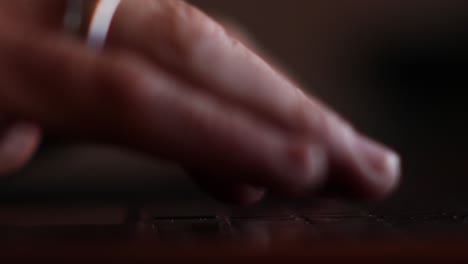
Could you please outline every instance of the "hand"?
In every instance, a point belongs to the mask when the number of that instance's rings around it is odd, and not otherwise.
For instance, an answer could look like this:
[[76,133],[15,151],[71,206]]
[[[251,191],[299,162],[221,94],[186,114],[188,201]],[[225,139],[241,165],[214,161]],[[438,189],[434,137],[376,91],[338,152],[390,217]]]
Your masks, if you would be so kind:
[[[176,162],[193,172],[194,180],[214,195],[224,199],[248,203],[258,201],[266,191],[298,195],[319,193],[325,188],[337,188],[360,197],[379,197],[392,191],[399,181],[400,169],[398,154],[364,136],[318,100],[307,95],[298,87],[250,50],[221,25],[197,9],[184,2],[175,0],[124,0],[116,13],[104,51],[98,54],[79,41],[61,33],[59,18],[52,19],[48,16],[37,16],[36,22],[14,19],[21,16],[10,15],[0,23],[0,113],[12,120],[27,120],[27,133],[23,138],[24,150],[8,154],[17,157],[16,165],[27,160],[39,135],[39,127],[46,131],[76,138],[117,145]],[[64,1],[50,0],[47,8],[40,9],[45,13],[62,14]],[[7,136],[3,142],[12,141]]]

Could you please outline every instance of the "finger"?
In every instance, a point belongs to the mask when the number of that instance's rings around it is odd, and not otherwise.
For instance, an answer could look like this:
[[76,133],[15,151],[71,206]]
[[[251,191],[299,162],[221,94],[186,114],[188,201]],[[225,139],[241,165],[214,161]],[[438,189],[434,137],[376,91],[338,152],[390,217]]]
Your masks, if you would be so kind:
[[[221,201],[233,204],[247,205],[256,203],[263,199],[266,193],[265,189],[246,184],[219,182],[215,181],[217,177],[216,174],[225,173],[227,172],[222,172],[214,173],[207,170],[195,170],[191,169],[190,173],[196,180],[196,181],[206,192],[211,194],[214,197]],[[249,35],[245,29],[233,21],[226,18],[217,17],[217,21],[222,24],[228,33],[229,34],[240,41],[250,49],[257,52],[260,50],[258,46]],[[232,175],[227,178],[235,179],[236,175]]]
[[215,198],[225,203],[237,205],[249,205],[257,203],[263,199],[265,195],[265,190],[259,189],[247,184],[232,184],[224,185],[219,183],[215,184],[210,181],[205,184],[200,185],[202,188],[204,190]]
[[238,205],[248,205],[256,203],[263,199],[266,193],[265,189],[255,187],[249,184],[244,184],[236,182],[224,181],[215,180],[221,178],[237,179],[236,175],[232,175],[220,177],[221,172],[217,173],[210,173],[205,170],[199,171],[190,170],[190,174],[204,191],[213,197],[223,202]]
[[[175,161],[187,166],[198,166],[211,168],[215,171],[232,171],[238,174],[237,181],[281,191],[293,191],[318,188],[323,180],[325,161],[321,146],[309,143],[281,131],[238,107],[206,93],[192,85],[179,80],[172,75],[139,57],[121,52],[105,53],[98,55],[79,44],[52,34],[37,36],[33,33],[26,34],[15,31],[0,31],[3,40],[0,44],[0,59],[2,63],[0,70],[0,111],[14,117],[35,121],[49,131],[125,146]],[[249,171],[257,172],[254,177],[247,177]]]
[[123,1],[115,16],[108,40],[108,45],[121,47],[132,48],[155,60],[159,64],[164,65],[189,79],[201,83],[203,88],[243,106],[250,108],[288,126],[296,124],[290,120],[291,115],[286,115],[285,109],[292,110],[297,114],[298,95],[302,95],[300,90],[293,86],[281,76],[273,71],[264,61],[250,51],[240,42],[229,34],[217,23],[183,1],[159,0],[143,0],[138,2],[130,1]]
[[[234,184],[218,183],[214,183],[209,180],[200,182],[201,187],[214,196],[223,201],[228,202],[251,204],[257,202],[256,197],[263,197],[264,193],[257,188],[250,186],[239,186],[233,187]],[[349,198],[362,198],[362,195],[355,195],[360,193],[355,190],[354,194],[345,186],[352,186],[353,183],[339,181],[339,178],[345,178],[347,177],[334,175],[336,176],[331,178],[323,189],[312,195],[323,197],[344,197]],[[237,24],[230,20],[218,17],[217,21],[222,24],[228,33],[246,45],[249,49],[254,51],[258,54],[259,49],[247,32]],[[233,191],[241,189],[245,196],[235,193],[233,195]],[[206,178],[207,172],[202,173],[198,173],[194,175],[203,175],[203,178]],[[340,171],[336,169],[331,173],[343,173],[343,170]],[[252,200],[247,198],[252,196]],[[283,68],[281,72],[285,72]],[[276,69],[278,69],[276,64]]]
[[[300,140],[271,126],[247,112],[219,99],[176,79],[171,74],[158,74],[155,79],[146,79],[132,105],[139,105],[125,122],[130,127],[125,130],[130,134],[120,137],[125,139],[124,144],[137,145],[152,151],[154,146],[158,146],[159,154],[167,158],[180,162],[187,167],[197,167],[208,168],[212,171],[232,172],[232,174],[219,174],[216,178],[212,178],[213,182],[240,182],[267,187],[276,190],[292,192],[306,189],[310,190],[320,186],[324,177],[325,160],[320,144],[314,145]],[[143,69],[135,69],[140,73]]]
[[9,122],[1,126],[0,131],[0,176],[11,173],[23,166],[30,160],[38,146],[40,141],[40,130],[37,125],[26,122]]
[[273,124],[305,136],[311,140],[323,143],[335,174],[353,190],[366,195],[380,195],[388,193],[398,184],[400,173],[399,157],[395,152],[369,140],[356,131],[340,117],[321,103],[307,96],[296,86],[274,70],[264,61],[231,36],[217,23],[196,9],[181,1],[159,0],[150,0],[134,1],[124,0],[117,13],[110,34],[108,43],[110,47],[124,47],[135,50],[190,81],[231,103],[247,109],[268,120]]

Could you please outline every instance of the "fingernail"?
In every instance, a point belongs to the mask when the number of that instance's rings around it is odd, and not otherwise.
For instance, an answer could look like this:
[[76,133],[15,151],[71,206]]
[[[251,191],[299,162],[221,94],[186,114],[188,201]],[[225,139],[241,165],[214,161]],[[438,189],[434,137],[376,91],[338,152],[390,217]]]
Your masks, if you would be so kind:
[[[384,182],[388,185],[395,185],[401,173],[401,163],[399,155],[393,151],[372,140],[362,136],[358,136],[356,144],[357,144],[357,151],[361,154],[363,165],[373,174],[372,176],[377,178]],[[394,186],[387,186],[392,187]]]
[[310,155],[309,155],[311,170],[311,174],[320,179],[324,177],[326,173],[328,167],[327,164],[327,155],[324,149],[321,145],[310,145],[309,150]]

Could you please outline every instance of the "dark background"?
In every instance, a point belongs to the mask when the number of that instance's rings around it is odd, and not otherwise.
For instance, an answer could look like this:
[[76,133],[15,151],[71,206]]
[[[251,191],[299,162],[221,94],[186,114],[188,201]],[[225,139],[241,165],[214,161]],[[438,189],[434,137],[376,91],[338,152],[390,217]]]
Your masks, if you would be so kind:
[[[466,136],[468,129],[467,115],[468,111],[465,94],[468,81],[468,2],[445,0],[421,1],[346,0],[342,1],[308,0],[274,1],[270,0],[240,1],[198,0],[193,2],[211,14],[233,22],[249,34],[263,53],[269,56],[313,93],[338,110],[361,130],[387,143],[402,153],[404,165],[404,177],[401,188],[393,197],[382,204],[400,205],[417,204],[468,204],[468,140]],[[60,146],[45,144],[32,164],[3,184],[1,194],[6,199],[41,196],[52,197],[74,196],[79,197],[153,197],[159,199],[186,199],[199,194],[187,178],[177,169],[160,165],[149,159],[101,147],[72,145]]]

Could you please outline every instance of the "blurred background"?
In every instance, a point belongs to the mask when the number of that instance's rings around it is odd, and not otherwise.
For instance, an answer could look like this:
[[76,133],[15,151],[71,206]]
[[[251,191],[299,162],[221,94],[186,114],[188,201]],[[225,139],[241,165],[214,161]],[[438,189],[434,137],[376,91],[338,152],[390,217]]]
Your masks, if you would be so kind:
[[[263,53],[281,66],[307,89],[340,112],[361,130],[385,142],[402,153],[404,165],[404,177],[401,188],[394,196],[378,205],[385,206],[416,204],[468,204],[468,104],[464,95],[468,82],[468,1],[448,0],[356,0],[331,1],[327,0],[265,0],[245,1],[193,0],[192,2],[210,14],[232,22],[248,34]],[[1,184],[0,196],[7,200],[29,197],[130,197],[143,200],[149,197],[160,199],[188,199],[195,196],[203,196],[183,173],[177,169],[134,154],[102,147],[55,144],[46,141],[37,156],[26,169]]]

